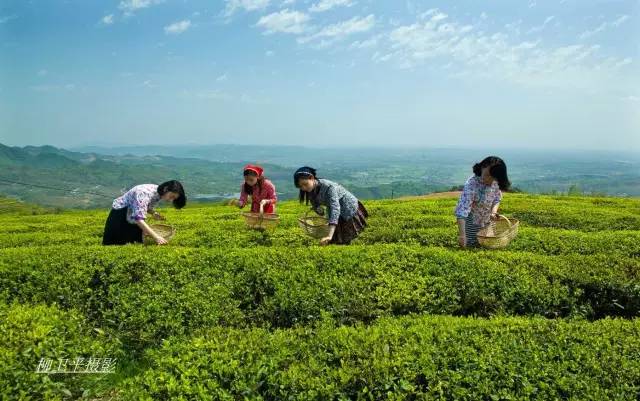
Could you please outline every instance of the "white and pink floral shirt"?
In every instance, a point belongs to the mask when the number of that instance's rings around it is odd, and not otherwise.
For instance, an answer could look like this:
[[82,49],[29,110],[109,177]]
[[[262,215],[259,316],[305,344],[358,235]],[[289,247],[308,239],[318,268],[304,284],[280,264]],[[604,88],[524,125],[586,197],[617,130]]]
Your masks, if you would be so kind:
[[457,218],[465,219],[471,214],[473,223],[481,227],[487,226],[490,222],[492,208],[502,200],[502,193],[498,186],[498,182],[494,181],[491,185],[484,184],[481,177],[473,175],[467,180],[465,184],[457,205],[455,209],[455,214]]
[[157,191],[158,185],[154,184],[141,184],[134,187],[121,196],[115,199],[112,204],[112,209],[120,209],[128,206],[127,217],[127,221],[131,224],[136,224],[136,221],[145,220],[147,212],[153,212],[155,206],[160,200],[160,196]]

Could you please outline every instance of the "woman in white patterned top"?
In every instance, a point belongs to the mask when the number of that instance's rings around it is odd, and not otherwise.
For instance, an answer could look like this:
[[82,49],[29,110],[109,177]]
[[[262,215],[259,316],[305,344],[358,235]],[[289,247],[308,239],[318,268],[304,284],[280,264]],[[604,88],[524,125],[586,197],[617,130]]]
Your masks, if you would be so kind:
[[170,201],[178,210],[186,205],[186,198],[182,184],[178,181],[172,180],[159,185],[151,184],[143,184],[135,186],[124,194],[113,201],[111,210],[106,222],[103,237],[103,245],[121,245],[129,243],[143,242],[143,232],[150,236],[160,245],[167,244],[166,240],[155,232],[145,221],[147,213],[151,212],[155,219],[164,219],[154,208],[160,200]]
[[477,234],[479,230],[489,225],[492,219],[496,219],[498,210],[502,196],[502,191],[511,187],[507,174],[507,167],[503,160],[498,157],[490,156],[473,166],[474,175],[466,181],[455,210],[459,229],[459,245],[464,248],[477,245]]

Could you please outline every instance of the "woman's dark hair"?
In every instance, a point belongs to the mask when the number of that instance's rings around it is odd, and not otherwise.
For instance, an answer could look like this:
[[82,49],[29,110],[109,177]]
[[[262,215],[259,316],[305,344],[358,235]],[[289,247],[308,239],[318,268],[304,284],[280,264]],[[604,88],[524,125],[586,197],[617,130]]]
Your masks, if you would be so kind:
[[170,180],[159,185],[157,189],[158,194],[161,196],[169,192],[173,192],[178,194],[178,197],[172,202],[174,207],[178,209],[183,208],[186,204],[186,196],[182,185],[179,181],[175,180]]
[[[305,166],[298,169],[294,174],[294,184],[296,188],[299,188],[299,180],[303,178],[307,179],[311,177],[315,179],[317,178],[317,173],[315,169],[307,166]],[[300,203],[305,203],[305,205],[308,205],[310,200],[310,193],[302,190],[299,190],[299,199]]]
[[508,190],[511,184],[508,178],[507,171],[507,167],[505,163],[501,158],[495,156],[491,156],[486,158],[479,163],[476,163],[473,167],[473,171],[476,176],[481,176],[483,167],[489,167],[489,172],[492,177],[498,181],[499,188],[502,190]]
[[[255,171],[247,169],[248,170],[244,170],[243,174],[245,177],[250,175],[255,176],[257,176],[257,181],[256,186],[257,184],[260,191],[262,190],[262,184],[265,177],[263,176],[258,176],[258,175]],[[245,181],[244,186],[244,190],[247,194],[251,194],[253,190],[252,186],[248,185]]]

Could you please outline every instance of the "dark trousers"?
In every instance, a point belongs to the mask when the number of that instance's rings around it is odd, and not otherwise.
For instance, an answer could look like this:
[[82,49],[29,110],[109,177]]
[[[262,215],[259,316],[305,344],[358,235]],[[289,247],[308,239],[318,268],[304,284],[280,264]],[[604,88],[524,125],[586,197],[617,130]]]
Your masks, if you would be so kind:
[[142,243],[143,239],[143,232],[141,228],[134,224],[130,224],[126,219],[128,208],[123,208],[119,209],[111,209],[105,225],[102,245],[123,245],[129,243]]

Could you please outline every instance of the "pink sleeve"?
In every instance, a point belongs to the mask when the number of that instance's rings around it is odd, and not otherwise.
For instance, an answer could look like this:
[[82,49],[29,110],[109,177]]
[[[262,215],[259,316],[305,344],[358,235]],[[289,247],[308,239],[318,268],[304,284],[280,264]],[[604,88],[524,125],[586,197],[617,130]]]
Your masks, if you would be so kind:
[[243,208],[246,203],[248,195],[245,191],[244,188],[244,184],[245,183],[241,184],[241,189],[240,193],[239,206]]
[[265,199],[269,200],[271,204],[275,204],[277,201],[277,197],[275,189],[275,187],[270,181],[266,181],[265,184],[265,191],[266,189],[265,195]]

